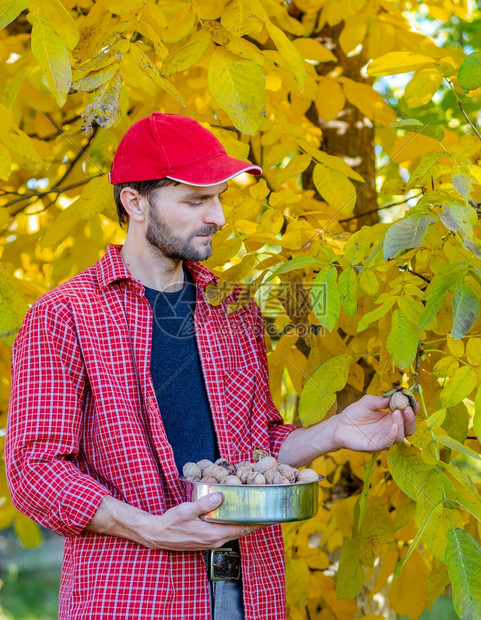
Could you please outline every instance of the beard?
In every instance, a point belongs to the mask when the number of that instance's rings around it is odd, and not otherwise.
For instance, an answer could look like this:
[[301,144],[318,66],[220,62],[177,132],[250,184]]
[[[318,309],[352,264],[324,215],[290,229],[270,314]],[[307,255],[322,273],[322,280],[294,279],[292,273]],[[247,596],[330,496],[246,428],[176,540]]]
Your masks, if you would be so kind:
[[187,238],[183,238],[175,234],[171,228],[158,214],[153,207],[150,208],[146,233],[146,240],[166,256],[174,260],[180,260],[194,262],[205,260],[212,255],[213,249],[210,242],[203,247],[198,248],[194,247],[193,242],[196,235],[211,235],[219,230],[215,225],[204,226],[196,231]]

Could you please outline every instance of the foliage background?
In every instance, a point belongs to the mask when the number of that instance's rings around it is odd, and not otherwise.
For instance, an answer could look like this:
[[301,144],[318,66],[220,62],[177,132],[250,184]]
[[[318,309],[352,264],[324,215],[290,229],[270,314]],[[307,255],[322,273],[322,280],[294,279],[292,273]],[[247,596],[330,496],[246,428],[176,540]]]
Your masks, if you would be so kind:
[[[225,196],[227,226],[216,236],[213,256],[205,263],[220,276],[221,286],[210,291],[211,303],[221,303],[237,281],[246,284],[241,304],[254,294],[265,311],[272,395],[286,420],[311,424],[336,413],[363,393],[380,393],[398,384],[413,387],[421,403],[418,430],[409,442],[375,455],[338,451],[313,464],[324,475],[323,504],[316,519],[285,526],[289,619],[417,618],[449,588],[459,618],[481,618],[480,478],[474,465],[479,458],[481,431],[481,260],[479,209],[481,205],[481,137],[479,132],[481,81],[480,13],[469,0],[392,1],[388,0],[176,0],[0,0],[0,257],[0,420],[5,427],[11,345],[28,306],[42,293],[97,261],[108,243],[122,241],[107,175],[118,141],[132,123],[156,110],[189,115],[210,127],[231,154],[261,164],[263,179],[234,181]],[[3,471],[0,480],[0,528],[13,526],[25,545],[39,544],[39,528],[12,508]]]

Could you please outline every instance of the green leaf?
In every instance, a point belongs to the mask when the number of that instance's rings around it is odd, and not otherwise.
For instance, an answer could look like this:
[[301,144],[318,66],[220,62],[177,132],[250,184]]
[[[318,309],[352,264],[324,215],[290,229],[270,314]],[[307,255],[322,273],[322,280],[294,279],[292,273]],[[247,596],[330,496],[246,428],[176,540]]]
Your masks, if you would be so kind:
[[40,10],[34,10],[32,18],[31,49],[46,79],[48,87],[55,98],[59,106],[63,106],[66,101],[72,82],[72,76],[70,60],[66,46],[63,40],[52,27],[50,23],[45,16]]
[[398,308],[393,312],[391,330],[387,339],[387,349],[397,366],[402,369],[410,366],[413,362],[415,358],[418,345],[418,328],[406,318]]
[[436,428],[440,427],[443,423],[446,417],[447,410],[444,408],[439,409],[429,416],[426,422],[429,429]]
[[26,300],[17,288],[14,278],[9,274],[4,266],[0,265],[0,342],[3,342],[10,346],[12,345],[23,319],[29,308]]
[[460,85],[464,90],[473,90],[479,88],[481,85],[481,52],[475,51],[466,57],[459,69],[457,78]]
[[458,284],[455,291],[452,304],[453,312],[453,327],[450,335],[455,339],[461,339],[470,331],[480,314],[480,303],[476,295],[466,286],[462,284]]
[[475,412],[473,422],[473,429],[479,441],[481,441],[481,387],[479,387],[476,394],[475,401]]
[[481,609],[481,572],[479,568],[481,564],[481,548],[475,539],[468,533],[458,528],[451,527],[448,533],[449,544],[446,550],[445,559],[453,591],[453,601],[456,612],[461,620],[477,620]]
[[359,536],[356,536],[343,542],[336,579],[336,595],[337,599],[352,599],[359,595],[363,584],[365,580],[364,570],[360,560],[360,550],[361,540]]
[[330,358],[318,367],[305,383],[300,399],[299,406],[299,416],[303,426],[309,426],[322,420],[331,407],[336,403],[336,393],[344,388],[347,381],[349,371],[349,367],[352,360],[350,356],[344,354]]
[[337,281],[337,271],[335,266],[331,265],[322,269],[317,275],[312,286],[311,297],[312,308],[321,325],[332,331],[336,325],[339,318],[340,310],[340,293]]
[[394,224],[387,230],[384,241],[383,250],[383,256],[386,261],[395,257],[401,250],[420,247],[427,229],[430,224],[436,221],[434,217],[428,216],[422,216],[420,217],[405,218]]
[[461,232],[462,235],[469,238],[473,236],[473,227],[476,226],[477,220],[476,210],[467,205],[458,201],[454,201],[451,203],[444,203],[442,210],[439,215],[442,222],[449,230]]
[[477,460],[481,460],[481,456],[474,450],[462,444],[448,435],[435,435],[435,441],[452,449],[464,454],[465,455],[476,459]]
[[255,135],[262,127],[265,120],[265,78],[263,73],[256,63],[250,60],[240,58],[217,46],[211,57],[208,73],[208,86],[214,100],[226,113],[239,130],[248,135]]
[[4,28],[15,19],[16,19],[19,14],[29,6],[29,0],[0,0],[0,29]]
[[316,188],[324,200],[338,211],[345,215],[349,215],[353,212],[356,202],[356,190],[353,184],[345,174],[321,164],[316,164],[313,171],[313,181]]
[[421,526],[418,530],[415,537],[410,544],[408,549],[404,558],[397,563],[394,572],[394,576],[395,578],[399,577],[401,573],[404,566],[410,557],[413,551],[419,546],[420,540],[433,514],[438,507],[437,504],[433,506],[431,511],[425,519]]
[[[404,119],[390,124],[392,127],[401,129],[406,131],[410,131],[419,134],[425,135],[439,141],[445,136],[442,127],[433,124],[423,123],[416,119]],[[440,156],[442,156],[441,152]]]
[[430,323],[439,310],[446,294],[449,288],[454,284],[463,279],[467,269],[464,263],[449,264],[440,269],[428,286],[423,296],[426,303],[425,309],[419,323],[420,330]]
[[[436,469],[434,465],[427,464],[422,457],[414,448],[406,446],[402,443],[397,443],[389,449],[389,458],[388,462],[389,470],[396,483],[402,491],[412,499],[416,501],[423,497],[426,498],[442,496],[442,492],[441,483]],[[432,507],[438,502],[432,500]]]
[[316,265],[319,265],[319,260],[311,256],[302,255],[294,258],[284,263],[279,267],[274,270],[266,279],[263,283],[267,283],[279,275],[292,271],[297,270]]
[[351,267],[341,272],[338,283],[340,298],[346,312],[351,317],[353,317],[357,310],[357,272]]
[[424,187],[428,183],[430,175],[429,174],[433,167],[444,154],[443,152],[437,152],[435,153],[429,153],[424,156],[419,164],[411,174],[409,181],[405,187],[405,192],[406,192],[416,186]]
[[355,515],[356,515],[357,530],[359,534],[363,522],[366,509],[370,485],[370,481],[374,465],[377,458],[377,453],[364,465],[363,476],[363,489],[356,503]]
[[462,366],[454,372],[454,373],[442,390],[440,396],[442,407],[449,408],[461,402],[464,398],[468,397],[476,386],[477,382],[476,372],[471,368],[467,366]]

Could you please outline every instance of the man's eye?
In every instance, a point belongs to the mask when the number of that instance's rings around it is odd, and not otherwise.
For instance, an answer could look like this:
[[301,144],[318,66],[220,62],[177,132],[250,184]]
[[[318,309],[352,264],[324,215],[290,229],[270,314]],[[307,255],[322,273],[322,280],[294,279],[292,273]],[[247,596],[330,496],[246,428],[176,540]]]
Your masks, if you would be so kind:
[[189,201],[188,204],[192,206],[201,206],[203,203],[202,199],[197,201]]

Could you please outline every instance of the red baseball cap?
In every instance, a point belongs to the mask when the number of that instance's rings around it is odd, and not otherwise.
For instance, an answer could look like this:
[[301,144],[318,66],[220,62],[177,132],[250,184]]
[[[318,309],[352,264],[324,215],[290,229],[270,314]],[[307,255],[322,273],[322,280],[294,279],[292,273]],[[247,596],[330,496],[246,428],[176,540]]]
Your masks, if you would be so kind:
[[154,112],[153,114],[133,124],[125,134],[116,150],[109,179],[112,184],[168,178],[191,185],[202,186],[217,185],[245,172],[257,175],[263,174],[261,168],[244,161],[228,156],[220,141],[209,131],[203,127],[196,121],[186,116]]

